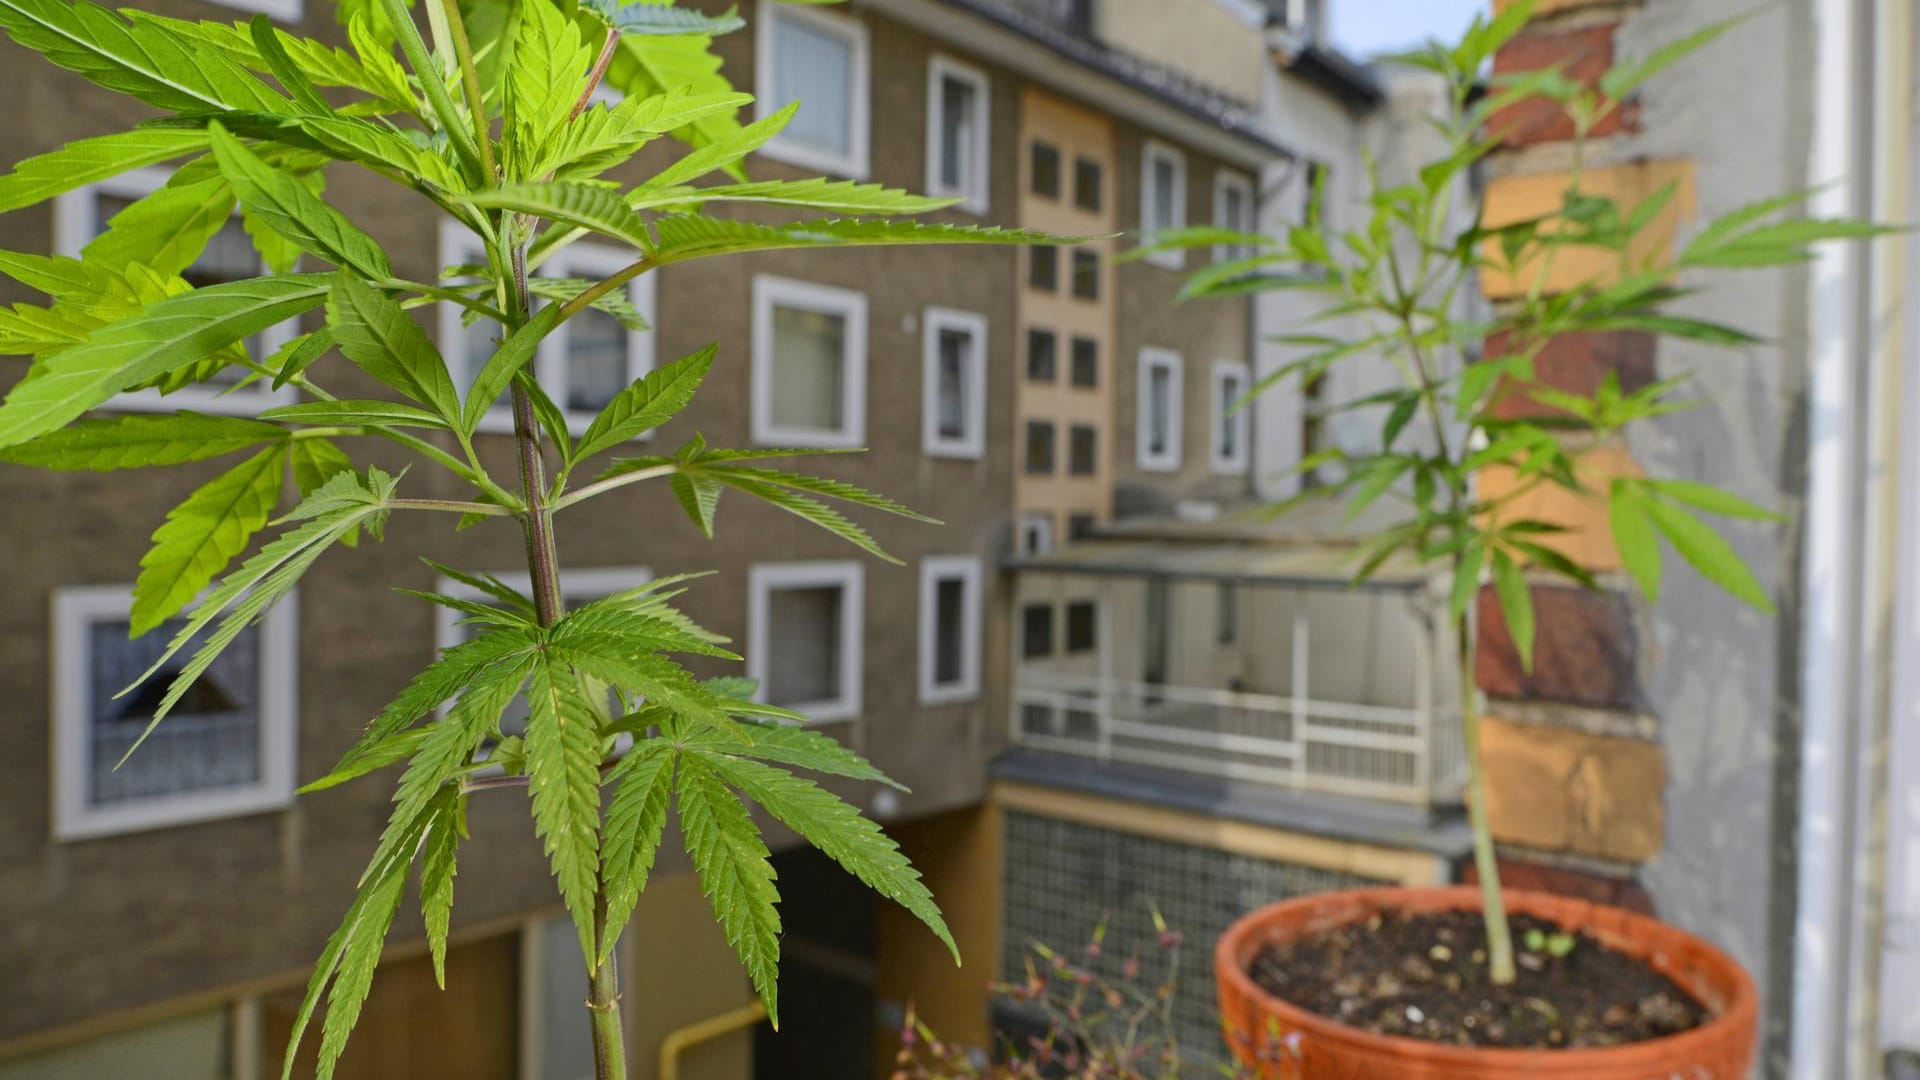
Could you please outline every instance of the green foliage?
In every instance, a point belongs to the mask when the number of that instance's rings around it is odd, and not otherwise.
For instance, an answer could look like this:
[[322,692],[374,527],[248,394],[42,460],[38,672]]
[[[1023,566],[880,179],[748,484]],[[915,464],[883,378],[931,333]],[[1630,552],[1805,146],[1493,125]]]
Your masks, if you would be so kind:
[[[259,18],[230,24],[109,10],[84,0],[0,0],[0,29],[17,44],[161,114],[126,132],[81,139],[0,175],[0,212],[21,209],[138,167],[178,163],[167,184],[116,213],[75,258],[0,251],[0,272],[45,297],[0,310],[0,354],[28,357],[27,371],[0,405],[0,464],[99,472],[241,458],[210,474],[159,525],[134,590],[133,632],[183,619],[143,680],[177,669],[146,731],[152,732],[221,653],[292,591],[326,551],[380,538],[390,513],[453,513],[459,526],[509,527],[530,538],[531,597],[490,578],[429,562],[482,599],[401,588],[402,594],[453,610],[473,632],[398,690],[335,768],[302,790],[319,793],[399,765],[392,813],[350,908],[320,956],[293,1029],[285,1074],[323,1004],[317,1074],[331,1077],[369,990],[385,939],[418,859],[421,912],[438,979],[442,978],[467,804],[494,787],[529,786],[532,817],[596,982],[645,886],[672,810],[724,931],[773,1010],[780,924],[771,863],[747,803],[756,803],[952,942],[926,889],[890,840],[836,795],[786,770],[809,769],[850,785],[892,783],[869,763],[736,679],[697,680],[681,658],[739,659],[672,604],[691,579],[672,578],[565,612],[551,538],[562,510],[657,479],[708,534],[723,489],[791,512],[878,556],[882,549],[841,507],[928,521],[899,503],[845,482],[767,467],[793,450],[717,450],[695,433],[673,455],[616,459],[578,487],[576,470],[679,418],[721,356],[711,345],[633,381],[576,435],[530,367],[545,340],[589,307],[645,331],[622,286],[657,267],[720,255],[875,245],[1055,243],[1033,232],[891,220],[950,204],[878,185],[825,179],[750,180],[743,163],[793,117],[795,104],[746,126],[710,43],[741,20],[663,1],[422,0],[425,34],[405,0],[341,0],[344,47],[306,39]],[[390,246],[329,197],[325,176],[360,168],[469,230],[477,262],[410,279],[396,274]],[[192,413],[87,416],[128,391],[226,388],[223,372],[302,396],[249,418]],[[442,302],[502,330],[465,396],[415,315]],[[271,274],[196,286],[192,269],[236,212]],[[628,249],[631,265],[602,279],[548,279],[537,268],[589,233]],[[515,475],[496,479],[477,447],[479,420],[506,399],[516,415]],[[369,438],[436,471],[435,498],[402,498],[403,477],[355,462]],[[637,183],[603,176],[667,134],[688,150]],[[860,217],[769,225],[725,216],[736,203]],[[250,338],[303,317],[307,324],[270,355],[256,355]],[[525,733],[502,739],[501,716],[523,694],[530,708]],[[1708,260],[1771,241],[1764,235],[1699,252]],[[366,375],[347,398],[327,388],[351,368]],[[600,58],[617,104],[594,98]],[[1666,505],[1699,507],[1682,493],[1651,490]]]

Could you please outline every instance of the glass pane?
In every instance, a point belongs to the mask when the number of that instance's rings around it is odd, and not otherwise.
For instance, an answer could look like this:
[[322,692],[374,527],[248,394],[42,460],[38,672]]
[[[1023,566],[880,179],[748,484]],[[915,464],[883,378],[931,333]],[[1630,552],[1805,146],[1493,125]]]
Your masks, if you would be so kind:
[[1219,429],[1219,454],[1225,458],[1233,458],[1238,456],[1240,413],[1233,408],[1243,394],[1238,378],[1224,378],[1219,383],[1220,389],[1219,414],[1221,418]]
[[223,1008],[164,1021],[131,1031],[114,1033],[40,1055],[0,1064],[0,1080],[106,1080],[110,1078],[137,1077],[141,1080],[217,1080],[228,1076],[227,1053],[232,1040],[227,1010]]
[[1057,337],[1053,332],[1042,329],[1030,329],[1028,335],[1028,378],[1035,381],[1054,381],[1057,369]]
[[1053,608],[1046,604],[1036,604],[1025,607],[1022,614],[1022,655],[1026,658],[1038,658],[1053,655]]
[[588,307],[568,322],[567,379],[565,409],[597,413],[628,385],[627,331],[615,317]]
[[1097,640],[1097,608],[1092,602],[1074,602],[1069,605],[1067,611],[1066,648],[1068,652],[1080,653],[1094,650]]
[[1097,446],[1097,429],[1089,426],[1076,425],[1072,429],[1070,439],[1070,470],[1074,475],[1089,476],[1096,472]]
[[1073,295],[1077,298],[1088,300],[1097,300],[1099,296],[1099,279],[1100,263],[1098,253],[1087,249],[1076,249],[1072,256],[1072,266],[1073,270],[1072,289]]
[[1059,198],[1061,184],[1061,159],[1059,149],[1046,143],[1034,142],[1031,148],[1031,177],[1030,188],[1033,194],[1048,198]]
[[844,427],[843,391],[846,332],[845,318],[840,315],[776,306],[773,313],[772,419],[777,426],[834,432]]
[[1079,387],[1097,387],[1099,380],[1099,359],[1098,344],[1093,338],[1075,337],[1072,342],[1072,384]]
[[1154,366],[1149,373],[1148,402],[1148,445],[1150,453],[1160,455],[1168,453],[1170,445],[1170,413],[1171,371],[1163,366]]
[[1029,285],[1032,289],[1048,292],[1056,292],[1058,288],[1058,249],[1051,247],[1034,247],[1029,249]]
[[88,802],[96,807],[129,800],[252,786],[261,778],[259,715],[260,697],[259,626],[247,627],[194,684],[169,715],[123,767],[114,768],[146,728],[172,680],[193,652],[185,649],[128,697],[114,698],[163,654],[169,641],[187,624],[185,619],[173,619],[137,639],[128,639],[128,621],[104,620],[90,625],[89,783]]
[[953,578],[937,581],[936,589],[934,680],[937,685],[949,685],[961,681],[965,675],[963,668],[965,607],[965,579]]
[[769,596],[767,642],[770,653],[765,662],[767,699],[775,705],[796,706],[836,700],[843,696],[840,674],[843,592],[839,585],[774,589]]
[[938,349],[938,430],[941,438],[962,439],[967,436],[968,388],[966,375],[972,342],[971,335],[965,331],[942,329],[939,334]]
[[540,934],[541,970],[535,974],[542,1001],[540,1030],[536,1034],[539,1040],[540,1075],[548,1080],[593,1080],[594,1068],[590,1014],[582,1005],[583,988],[587,985],[588,975],[575,928],[570,918],[562,917],[548,920],[530,932]]
[[852,45],[847,39],[792,18],[776,18],[773,23],[774,43],[774,100],[780,107],[799,100],[802,106],[782,133],[782,137],[842,156],[851,151]]
[[1075,164],[1075,203],[1079,208],[1092,212],[1097,212],[1101,209],[1103,200],[1103,169],[1099,164],[1084,158],[1078,158]]
[[969,187],[974,169],[973,157],[977,130],[977,111],[976,90],[972,84],[952,78],[943,78],[941,85],[940,183],[949,190],[964,190]]
[[1030,421],[1027,426],[1027,453],[1026,472],[1042,474],[1054,472],[1054,450],[1055,428],[1051,422]]
[[1175,167],[1169,159],[1155,157],[1151,166],[1151,217],[1147,224],[1148,232],[1154,232],[1175,227],[1176,218],[1175,189]]

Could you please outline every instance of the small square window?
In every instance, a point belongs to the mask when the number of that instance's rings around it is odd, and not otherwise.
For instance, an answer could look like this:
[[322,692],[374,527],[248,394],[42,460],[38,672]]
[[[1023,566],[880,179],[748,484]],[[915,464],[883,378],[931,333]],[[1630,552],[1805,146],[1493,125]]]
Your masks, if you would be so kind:
[[1098,252],[1088,248],[1078,248],[1072,252],[1072,295],[1080,300],[1097,301],[1100,295],[1100,257]]
[[1099,163],[1080,156],[1075,162],[1074,202],[1077,207],[1088,212],[1097,213],[1102,210],[1104,199],[1104,169]]
[[924,703],[949,703],[977,698],[980,688],[981,561],[972,557],[947,557],[927,559],[922,565],[921,602],[920,700]]
[[928,455],[977,459],[984,454],[986,407],[986,359],[987,323],[982,315],[937,308],[928,310],[924,320],[924,449]]
[[765,120],[796,101],[802,104],[784,129],[761,148],[768,157],[861,180],[869,170],[869,33],[863,22],[834,12],[762,2],[756,44],[757,116]]
[[1076,336],[1071,341],[1071,381],[1073,386],[1084,388],[1097,388],[1100,382],[1099,373],[1099,343],[1091,338]]
[[1075,601],[1067,604],[1066,615],[1065,651],[1070,654],[1090,652],[1097,647],[1097,605],[1091,601]]
[[1049,199],[1059,199],[1061,191],[1061,155],[1058,148],[1048,143],[1036,141],[1030,147],[1030,190],[1032,194]]
[[1028,421],[1027,426],[1027,437],[1026,470],[1029,474],[1052,474],[1055,470],[1055,449],[1056,427],[1051,421]]
[[1098,430],[1090,425],[1073,425],[1070,430],[1069,471],[1074,476],[1093,476],[1097,472]]
[[1030,604],[1023,607],[1021,638],[1023,659],[1049,658],[1054,652],[1054,610],[1051,604]]
[[1034,290],[1050,293],[1057,292],[1059,287],[1059,253],[1057,248],[1046,246],[1029,247],[1029,287]]
[[750,569],[748,672],[758,681],[761,700],[801,712],[815,722],[854,719],[860,712],[863,645],[863,570],[856,561],[757,565]]
[[1057,336],[1053,331],[1032,327],[1028,332],[1027,376],[1031,381],[1052,382],[1057,379]]
[[867,300],[862,293],[759,275],[753,283],[752,422],[754,440],[766,445],[838,448],[862,446],[866,439]]
[[1092,538],[1097,530],[1097,519],[1095,515],[1086,513],[1076,513],[1069,516],[1068,523],[1068,535],[1070,540],[1075,542]]
[[163,655],[170,640],[188,623],[184,613],[137,638],[129,638],[131,588],[114,586],[64,588],[55,593],[53,626],[55,749],[54,837],[74,840],[255,813],[288,806],[293,800],[297,687],[296,600],[291,594],[272,607],[261,622],[242,630],[122,766],[120,761],[148,729],[151,718],[191,650],[182,652],[126,696],[117,696]]

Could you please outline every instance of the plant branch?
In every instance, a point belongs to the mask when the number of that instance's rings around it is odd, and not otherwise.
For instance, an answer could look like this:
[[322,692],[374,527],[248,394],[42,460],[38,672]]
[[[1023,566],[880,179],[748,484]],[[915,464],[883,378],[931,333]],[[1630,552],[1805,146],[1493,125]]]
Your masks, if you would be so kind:
[[555,501],[549,509],[555,512],[591,499],[608,491],[631,484],[670,475],[677,471],[677,466],[667,465],[642,469],[601,480],[576,490]]
[[[1496,853],[1486,803],[1486,778],[1481,756],[1480,712],[1477,694],[1473,646],[1468,620],[1464,614],[1454,621],[1461,715],[1460,721],[1468,773],[1466,799],[1473,841],[1475,867],[1482,895],[1488,940],[1489,979],[1496,985],[1513,985],[1517,976],[1511,931],[1505,908]],[[1456,576],[1464,569],[1460,555],[1455,555],[1454,570]]]
[[449,34],[457,60],[463,88],[474,127],[480,161],[489,184],[499,176],[492,155],[490,126],[483,93],[479,80],[470,42],[456,0],[441,0],[439,7],[443,11],[449,30]]
[[416,76],[440,124],[462,160],[479,173],[474,179],[489,183],[490,173],[482,171],[482,160],[471,134],[461,122],[457,109],[420,35],[411,13],[403,0],[379,0],[383,12],[394,26],[400,46]]
[[465,515],[496,516],[510,516],[515,512],[505,507],[483,503],[448,500],[418,499],[393,499],[388,504],[394,509],[425,510],[458,513]]
[[572,108],[568,116],[569,121],[575,119],[585,110],[602,81],[616,51],[620,36],[618,30],[610,27],[601,50],[589,75],[586,86]]

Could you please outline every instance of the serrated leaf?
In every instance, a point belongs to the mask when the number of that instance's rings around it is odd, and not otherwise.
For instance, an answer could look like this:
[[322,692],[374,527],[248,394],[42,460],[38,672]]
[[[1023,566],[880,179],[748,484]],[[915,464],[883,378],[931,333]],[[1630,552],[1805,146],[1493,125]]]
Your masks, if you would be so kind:
[[445,961],[453,900],[453,888],[458,844],[466,835],[466,795],[451,787],[442,791],[430,816],[425,838],[420,889],[422,916],[438,986],[445,990]]
[[1503,551],[1495,551],[1493,555],[1493,575],[1496,592],[1508,629],[1524,668],[1528,673],[1532,670],[1535,633],[1534,610],[1531,595],[1520,565]]
[[537,159],[568,117],[594,60],[594,49],[583,41],[581,30],[552,0],[520,0],[518,30],[513,45],[513,57],[505,78],[510,99],[506,113],[514,125],[514,137],[507,144],[530,159]]
[[440,354],[414,319],[391,297],[343,271],[332,276],[326,302],[328,324],[343,355],[382,382],[441,415],[450,423],[460,416],[459,398]]
[[696,207],[710,202],[738,202],[772,205],[838,213],[867,214],[922,214],[954,205],[962,200],[922,196],[882,184],[820,178],[799,180],[765,181],[707,186],[660,187],[650,183],[628,197],[628,205],[637,210],[657,210],[680,206]]
[[1480,591],[1482,570],[1485,563],[1485,548],[1482,544],[1469,542],[1462,549],[1451,587],[1449,605],[1449,622],[1457,624],[1463,619],[1468,608]]
[[236,201],[231,188],[218,173],[189,172],[185,169],[175,173],[163,186],[129,203],[107,220],[105,228],[82,247],[82,257],[87,262],[129,270],[128,264],[137,264],[165,278],[184,274],[202,255],[213,237],[230,221]]
[[481,420],[508,389],[514,378],[535,356],[541,342],[557,323],[559,308],[550,305],[541,309],[531,320],[508,336],[485,364],[475,378],[465,403],[462,424],[467,434],[472,435]]
[[106,471],[180,464],[203,460],[287,438],[287,430],[274,424],[236,417],[206,415],[185,411],[168,415],[126,415],[108,419],[82,420],[23,444],[0,449],[0,462],[40,467],[58,471]]
[[174,616],[204,590],[266,523],[277,503],[286,471],[286,447],[274,446],[258,453],[195,490],[169,513],[153,537],[153,546],[142,559],[131,608],[131,634],[140,636]]
[[482,674],[495,666],[527,656],[533,647],[533,640],[523,633],[497,631],[486,633],[451,648],[426,669],[415,675],[394,699],[370,722],[358,742],[344,755],[333,771],[337,773],[358,767],[409,726],[482,680]]
[[204,149],[207,144],[207,132],[190,128],[138,128],[128,131],[76,140],[54,151],[21,160],[10,173],[0,177],[0,213],[20,209],[86,185],[117,176],[137,168],[166,162]]
[[582,0],[581,7],[591,12],[611,29],[623,34],[681,36],[695,35],[714,36],[729,33],[744,26],[744,21],[731,11],[717,16],[648,0],[630,0],[624,4],[614,0]]
[[700,754],[699,760],[880,895],[894,901],[925,924],[949,949],[958,965],[960,953],[931,895],[917,871],[882,829],[852,806],[811,781],[761,763],[720,754]]
[[12,446],[58,428],[119,393],[197,361],[222,348],[319,305],[326,295],[328,278],[317,275],[280,275],[206,287],[159,302],[136,315],[93,331],[84,341],[45,358],[14,388],[0,407],[0,447]]
[[684,843],[704,891],[728,941],[740,957],[768,1011],[769,1021],[778,1028],[777,988],[781,926],[770,853],[743,805],[702,758],[683,754],[676,782],[677,812]]
[[834,219],[785,224],[765,224],[693,214],[670,214],[655,221],[656,246],[653,260],[659,265],[722,254],[758,251],[842,247],[957,244],[1022,245],[1069,243],[1076,239],[1027,230],[919,222],[858,219]]
[[670,489],[679,505],[707,539],[714,538],[714,519],[723,486],[709,477],[675,473],[668,478]]
[[87,0],[0,0],[0,25],[16,43],[43,54],[54,64],[75,72],[105,88],[175,113],[233,109],[275,113],[289,110],[290,103],[225,54],[201,48],[163,26],[144,22],[131,23]]
[[305,795],[331,789],[409,758],[418,750],[428,733],[425,728],[414,728],[397,732],[370,746],[359,756],[338,766],[327,774],[297,789],[297,794]]
[[673,778],[675,756],[664,743],[648,742],[632,750],[607,779],[614,792],[607,809],[602,858],[601,881],[606,897],[606,921],[594,967],[607,962],[644,890],[658,850],[666,822]]
[[[293,441],[290,447],[290,457],[295,481],[302,498],[312,495],[339,474],[353,469],[351,458],[335,444],[325,439],[304,438]],[[342,538],[351,547],[353,537]]]
[[590,970],[597,967],[596,929],[596,884],[599,876],[600,782],[601,744],[592,706],[574,672],[550,652],[543,653],[532,667],[527,695],[530,712],[525,740],[534,822],[550,859],[559,890],[578,931],[583,956]]
[[1653,524],[1682,557],[1700,573],[1738,599],[1765,613],[1773,614],[1775,607],[1765,588],[1728,541],[1689,513],[1669,504],[1650,499],[1639,502]]
[[616,190],[604,184],[575,181],[552,181],[511,185],[476,192],[463,198],[468,204],[485,208],[511,210],[549,220],[570,228],[599,233],[642,250],[649,250],[653,244],[644,219],[626,203]]
[[369,279],[391,277],[391,266],[381,245],[342,214],[319,198],[297,177],[262,160],[216,122],[209,127],[212,151],[222,173],[242,205],[276,232],[308,252]]
[[901,566],[901,560],[885,552],[868,532],[825,503],[810,496],[732,470],[710,470],[699,474],[760,499],[834,534],[874,556]]
[[260,414],[263,420],[284,421],[317,426],[392,426],[449,429],[447,419],[425,409],[403,403],[376,399],[350,399],[305,402],[269,409]]
[[650,372],[617,394],[590,424],[571,457],[575,461],[582,460],[638,437],[668,421],[689,403],[710,370],[717,351],[717,345],[710,346]]
[[[768,722],[748,722],[737,728],[749,740],[746,746],[705,731],[688,736],[688,744],[703,749],[767,761],[829,775],[882,784],[904,792],[909,790],[875,767],[855,752],[823,732],[787,724]],[[741,692],[731,692],[731,697],[748,698],[756,691],[752,680],[738,680],[746,685]]]

